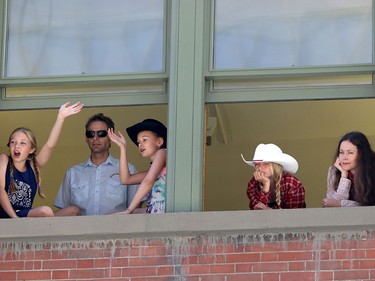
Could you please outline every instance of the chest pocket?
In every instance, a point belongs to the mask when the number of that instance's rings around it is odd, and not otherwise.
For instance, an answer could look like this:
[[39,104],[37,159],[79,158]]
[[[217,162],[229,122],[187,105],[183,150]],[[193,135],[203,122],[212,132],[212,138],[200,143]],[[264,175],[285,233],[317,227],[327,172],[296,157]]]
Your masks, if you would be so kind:
[[115,201],[116,202],[122,202],[125,200],[126,203],[126,186],[121,184],[120,182],[112,179],[110,179],[107,181],[106,192],[105,196],[110,199]]
[[73,204],[80,206],[82,201],[87,201],[87,199],[89,195],[89,187],[88,182],[80,182],[79,185],[72,185],[72,192],[71,196]]

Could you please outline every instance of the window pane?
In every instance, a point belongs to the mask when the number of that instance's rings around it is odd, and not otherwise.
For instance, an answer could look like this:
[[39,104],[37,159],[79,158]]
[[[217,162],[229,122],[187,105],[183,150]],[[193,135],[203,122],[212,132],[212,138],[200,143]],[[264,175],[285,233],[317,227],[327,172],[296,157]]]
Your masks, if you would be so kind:
[[216,0],[215,5],[214,64],[214,69],[268,68],[273,67],[318,66],[355,64],[367,64],[373,62],[372,53],[373,32],[372,27],[372,0],[366,0],[263,0],[242,1],[234,0]]
[[164,0],[63,0],[10,0],[8,14],[8,31],[6,73],[7,77],[68,75],[95,74],[113,74],[135,72],[161,72],[164,68],[163,54],[164,36]]

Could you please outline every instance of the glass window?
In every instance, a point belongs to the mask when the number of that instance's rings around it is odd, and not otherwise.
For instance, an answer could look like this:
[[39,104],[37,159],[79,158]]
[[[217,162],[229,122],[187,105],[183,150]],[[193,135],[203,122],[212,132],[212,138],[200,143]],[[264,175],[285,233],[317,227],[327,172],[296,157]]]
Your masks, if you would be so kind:
[[373,30],[372,15],[372,0],[317,0],[313,1],[307,0],[257,0],[249,1],[215,0],[215,20],[213,69],[230,69],[288,67],[321,66],[360,64],[369,64],[373,62],[372,55]]
[[32,77],[47,76],[111,74],[141,72],[162,72],[164,68],[164,15],[165,11],[164,0],[63,0],[10,0],[8,10],[7,40],[6,49],[6,77]]

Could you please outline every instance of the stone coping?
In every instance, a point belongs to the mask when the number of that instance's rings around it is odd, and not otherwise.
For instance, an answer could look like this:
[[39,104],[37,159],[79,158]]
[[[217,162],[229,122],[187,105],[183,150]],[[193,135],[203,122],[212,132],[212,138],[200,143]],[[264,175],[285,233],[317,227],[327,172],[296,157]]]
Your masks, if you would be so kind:
[[329,232],[375,230],[375,207],[354,207],[350,208],[314,208],[287,210],[241,211],[186,212],[180,212],[148,215],[144,214],[76,217],[36,218],[10,219],[0,219],[0,242],[32,241],[51,241],[72,240],[132,238],[173,236],[180,236],[215,234],[225,235],[277,233],[294,233]]

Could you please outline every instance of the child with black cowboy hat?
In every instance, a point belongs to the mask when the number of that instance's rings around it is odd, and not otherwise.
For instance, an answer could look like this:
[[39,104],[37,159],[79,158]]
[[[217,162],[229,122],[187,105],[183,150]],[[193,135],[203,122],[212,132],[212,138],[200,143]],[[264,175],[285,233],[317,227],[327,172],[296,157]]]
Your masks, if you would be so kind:
[[167,129],[162,123],[154,119],[146,119],[126,129],[130,139],[137,145],[142,156],[151,160],[151,167],[146,171],[134,174],[131,174],[128,168],[127,161],[126,148],[127,144],[124,136],[119,131],[116,135],[111,128],[108,132],[110,139],[120,147],[120,180],[122,184],[140,184],[137,192],[127,210],[119,214],[132,214],[147,195],[148,197],[148,203],[145,213],[165,213],[166,183],[166,155]]

